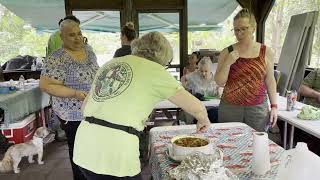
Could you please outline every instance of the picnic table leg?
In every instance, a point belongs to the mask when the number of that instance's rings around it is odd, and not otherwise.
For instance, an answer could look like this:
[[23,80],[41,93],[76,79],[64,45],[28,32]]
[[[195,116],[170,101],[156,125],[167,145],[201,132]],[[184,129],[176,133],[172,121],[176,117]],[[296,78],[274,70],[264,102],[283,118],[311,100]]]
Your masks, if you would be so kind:
[[173,118],[172,114],[167,110],[169,109],[163,109],[162,111],[168,119],[172,119]]
[[294,127],[295,126],[291,125],[290,139],[290,147],[288,148],[292,149],[293,147],[294,131]]
[[284,123],[284,134],[283,138],[284,136],[283,143],[283,147],[286,151],[287,147],[287,124],[288,124],[286,120]]
[[180,113],[180,109],[177,109],[176,120],[177,118],[177,125],[180,125],[179,117]]

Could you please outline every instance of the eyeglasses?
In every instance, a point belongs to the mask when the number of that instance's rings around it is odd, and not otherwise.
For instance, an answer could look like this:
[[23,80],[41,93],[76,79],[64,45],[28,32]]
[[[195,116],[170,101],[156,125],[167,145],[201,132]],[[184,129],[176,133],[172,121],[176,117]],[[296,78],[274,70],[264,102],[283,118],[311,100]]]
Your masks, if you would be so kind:
[[236,33],[244,32],[248,30],[249,26],[245,27],[234,28],[230,31],[234,31]]
[[168,63],[169,64],[165,65],[165,69],[168,69],[171,65],[172,60],[173,62],[173,57]]

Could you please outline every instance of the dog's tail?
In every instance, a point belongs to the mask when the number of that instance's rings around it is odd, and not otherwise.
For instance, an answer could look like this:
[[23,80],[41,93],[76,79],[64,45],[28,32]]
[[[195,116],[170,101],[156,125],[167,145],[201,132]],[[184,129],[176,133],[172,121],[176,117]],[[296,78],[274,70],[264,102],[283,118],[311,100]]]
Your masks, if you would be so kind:
[[10,153],[10,149],[12,148],[9,148],[5,154],[5,155],[2,161],[0,161],[0,172],[4,172],[3,173],[7,172],[11,172],[13,169],[12,163],[12,159]]

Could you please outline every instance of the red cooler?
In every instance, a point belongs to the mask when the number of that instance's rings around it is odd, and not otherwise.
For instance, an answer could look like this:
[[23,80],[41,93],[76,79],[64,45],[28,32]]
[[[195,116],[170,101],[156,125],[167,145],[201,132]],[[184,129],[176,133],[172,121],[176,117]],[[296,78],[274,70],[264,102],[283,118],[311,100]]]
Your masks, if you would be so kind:
[[10,124],[9,127],[5,127],[3,124],[0,128],[2,133],[9,141],[10,142],[17,144],[27,142],[25,141],[31,140],[35,131],[37,127],[36,117],[35,114],[31,114],[19,122]]

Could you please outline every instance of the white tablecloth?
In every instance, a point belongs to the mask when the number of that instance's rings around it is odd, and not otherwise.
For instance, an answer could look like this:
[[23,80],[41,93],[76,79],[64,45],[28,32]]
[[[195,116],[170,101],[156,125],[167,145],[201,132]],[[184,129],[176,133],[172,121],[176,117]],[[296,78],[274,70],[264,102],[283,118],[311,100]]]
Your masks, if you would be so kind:
[[315,136],[316,137],[320,138],[320,120],[302,120],[298,118],[297,117],[297,116],[300,112],[302,107],[306,105],[297,101],[296,108],[294,111],[286,111],[286,98],[281,96],[278,101],[280,106],[279,108],[278,115],[282,120],[286,121],[290,124],[302,130]]

